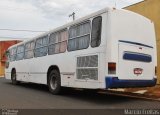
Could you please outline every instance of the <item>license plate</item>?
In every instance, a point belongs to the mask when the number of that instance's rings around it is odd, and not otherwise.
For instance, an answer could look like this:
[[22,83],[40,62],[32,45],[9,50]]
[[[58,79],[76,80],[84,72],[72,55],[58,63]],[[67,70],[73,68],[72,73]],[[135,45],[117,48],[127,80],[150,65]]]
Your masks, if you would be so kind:
[[138,76],[142,74],[143,73],[143,69],[141,68],[134,68],[134,74]]

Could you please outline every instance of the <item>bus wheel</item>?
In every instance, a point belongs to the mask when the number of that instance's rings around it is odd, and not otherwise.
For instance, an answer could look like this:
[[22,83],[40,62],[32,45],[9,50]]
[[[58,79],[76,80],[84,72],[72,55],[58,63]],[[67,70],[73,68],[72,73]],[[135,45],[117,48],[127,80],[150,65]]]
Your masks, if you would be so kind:
[[11,74],[11,76],[12,84],[17,85],[18,83],[18,81],[16,79],[16,71],[14,69]]
[[49,89],[50,92],[55,95],[60,93],[61,89],[61,84],[60,73],[56,70],[52,70],[49,75],[48,85]]

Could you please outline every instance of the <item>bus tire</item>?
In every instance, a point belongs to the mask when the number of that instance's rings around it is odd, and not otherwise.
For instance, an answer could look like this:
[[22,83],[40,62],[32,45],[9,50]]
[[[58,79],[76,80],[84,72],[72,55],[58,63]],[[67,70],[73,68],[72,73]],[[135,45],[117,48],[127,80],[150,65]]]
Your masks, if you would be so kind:
[[17,81],[16,74],[16,70],[12,70],[11,76],[11,80],[13,85],[16,85],[20,82]]
[[53,94],[55,95],[60,94],[61,88],[61,82],[60,75],[59,71],[55,70],[52,70],[49,75],[48,83],[49,91]]

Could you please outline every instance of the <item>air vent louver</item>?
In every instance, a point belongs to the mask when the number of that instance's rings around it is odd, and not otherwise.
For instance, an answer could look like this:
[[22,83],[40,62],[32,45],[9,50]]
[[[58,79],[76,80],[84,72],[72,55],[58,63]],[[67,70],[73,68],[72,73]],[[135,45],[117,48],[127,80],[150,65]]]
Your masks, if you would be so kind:
[[98,80],[98,55],[91,55],[93,56],[89,56],[77,57],[77,79],[85,79]]

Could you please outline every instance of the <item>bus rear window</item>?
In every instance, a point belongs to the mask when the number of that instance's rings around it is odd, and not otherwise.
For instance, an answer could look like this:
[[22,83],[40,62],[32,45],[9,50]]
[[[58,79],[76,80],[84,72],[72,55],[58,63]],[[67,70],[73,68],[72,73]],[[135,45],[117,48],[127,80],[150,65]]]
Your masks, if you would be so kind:
[[124,52],[123,57],[123,59],[128,60],[134,61],[147,62],[151,62],[152,60],[152,59],[151,55],[139,53],[131,52]]

